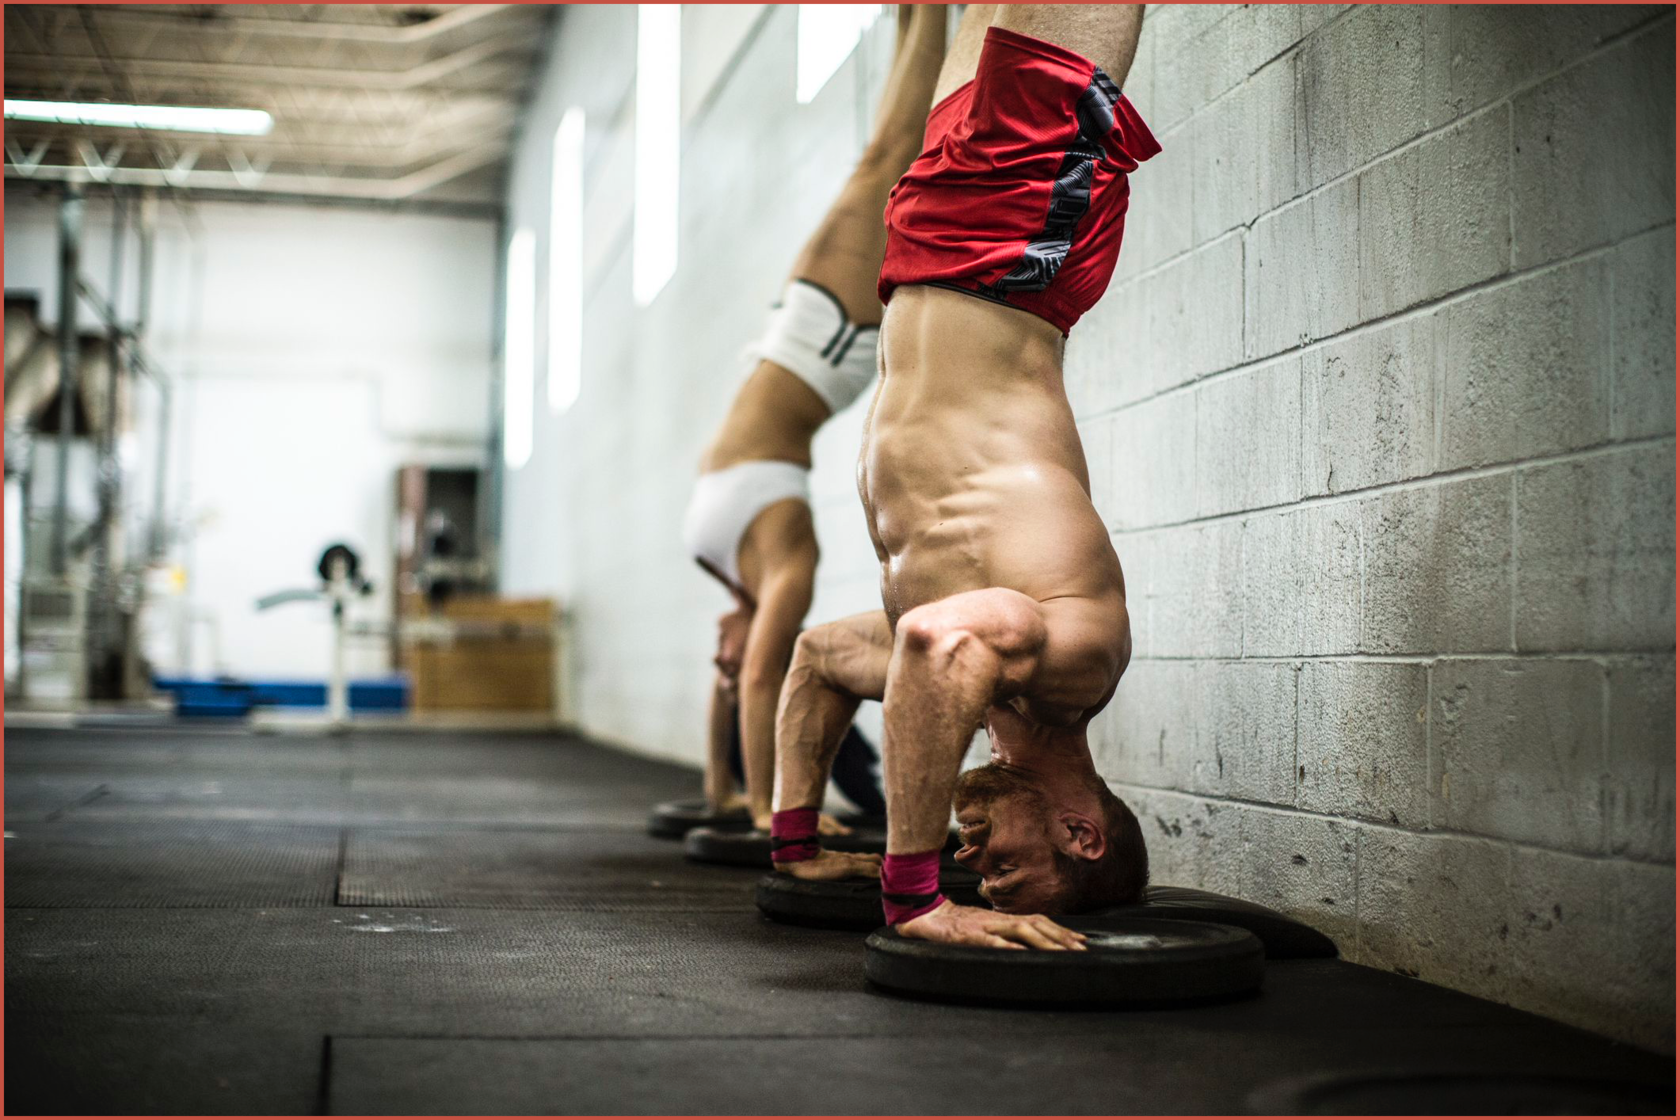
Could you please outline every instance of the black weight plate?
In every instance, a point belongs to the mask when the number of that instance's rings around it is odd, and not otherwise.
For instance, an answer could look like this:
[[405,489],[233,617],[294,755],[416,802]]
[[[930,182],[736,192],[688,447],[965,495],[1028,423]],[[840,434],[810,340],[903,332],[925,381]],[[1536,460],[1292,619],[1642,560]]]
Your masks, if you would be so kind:
[[[781,872],[774,872],[759,880],[756,891],[756,906],[768,918],[781,923],[820,928],[868,932],[879,928],[884,920],[879,879],[852,878],[832,881],[806,881]],[[961,905],[984,907],[985,903],[978,893],[981,877],[953,865],[941,869],[940,890],[946,897]]]
[[[684,853],[686,858],[698,862],[769,869],[771,863],[772,842],[769,833],[756,830],[730,832],[712,828],[696,828],[684,837]],[[821,837],[821,844],[829,851],[885,853],[886,833],[878,831],[858,831],[849,835]]]
[[1544,1074],[1476,1071],[1391,1071],[1373,1073],[1320,1075],[1277,1082],[1252,1093],[1247,1103],[1250,1112],[1277,1115],[1673,1115],[1675,1103],[1674,1086]]
[[1243,929],[1210,923],[1137,918],[1096,918],[1088,915],[1062,919],[1065,925],[1089,936],[1086,951],[1011,950],[941,944],[902,937],[891,929],[879,929],[866,940],[865,974],[872,983],[890,991],[926,997],[987,1004],[1082,1007],[1117,1007],[1203,1001],[1234,996],[1258,989],[1264,972],[1264,949],[1257,937]]
[[[758,830],[728,831],[712,828],[695,828],[684,836],[684,857],[698,862],[762,868],[770,868],[771,839],[769,834]],[[825,849],[833,851],[884,854],[886,850],[885,830],[857,826],[855,831],[848,835],[820,837],[820,843]],[[958,867],[949,856],[961,845],[957,833],[951,832],[943,851],[942,864],[950,869]]]
[[751,828],[751,817],[745,808],[719,813],[712,810],[704,798],[695,798],[665,802],[656,806],[650,814],[646,831],[650,836],[667,839],[681,839],[693,828],[709,827],[723,831],[745,831]]
[[1262,905],[1198,889],[1168,886],[1151,886],[1146,889],[1144,902],[1103,909],[1088,916],[1110,918],[1152,918],[1209,922],[1243,928],[1254,934],[1264,945],[1267,957],[1273,959],[1328,958],[1338,956],[1337,946],[1330,938],[1307,925]]

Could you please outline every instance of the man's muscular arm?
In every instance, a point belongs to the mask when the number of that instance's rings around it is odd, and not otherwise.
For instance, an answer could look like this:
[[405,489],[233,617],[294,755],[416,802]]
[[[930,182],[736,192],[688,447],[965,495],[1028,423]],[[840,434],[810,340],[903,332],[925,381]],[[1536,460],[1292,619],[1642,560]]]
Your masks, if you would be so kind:
[[[964,753],[988,708],[1022,693],[1037,670],[1049,636],[1041,604],[1008,588],[994,588],[955,595],[908,611],[899,622],[887,683],[887,725],[884,751],[890,856],[924,853],[941,848],[948,826],[952,794]],[[1039,915],[1006,915],[944,901],[936,908],[897,925],[903,935],[942,942],[1007,948],[1080,949],[1085,938]]]

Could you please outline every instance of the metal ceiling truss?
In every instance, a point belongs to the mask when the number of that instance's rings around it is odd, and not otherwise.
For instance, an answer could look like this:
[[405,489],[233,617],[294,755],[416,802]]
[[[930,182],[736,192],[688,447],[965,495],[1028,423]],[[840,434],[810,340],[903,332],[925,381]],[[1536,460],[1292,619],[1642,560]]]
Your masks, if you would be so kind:
[[395,200],[432,190],[467,173],[504,164],[547,38],[549,9],[535,5],[7,5],[5,95],[50,100],[263,108],[275,118],[272,132],[260,137],[196,135],[19,121],[7,122],[5,156],[7,178],[86,181],[110,184]]

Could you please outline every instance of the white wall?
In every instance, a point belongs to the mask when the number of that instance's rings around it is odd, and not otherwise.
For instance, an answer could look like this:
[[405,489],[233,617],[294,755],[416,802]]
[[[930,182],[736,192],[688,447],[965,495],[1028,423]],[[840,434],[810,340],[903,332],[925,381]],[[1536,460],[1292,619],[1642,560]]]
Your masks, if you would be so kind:
[[[532,459],[506,483],[503,588],[509,593],[556,594],[572,613],[575,717],[593,733],[650,753],[699,761],[714,617],[728,605],[724,593],[695,566],[681,546],[679,527],[700,454],[744,372],[741,351],[757,336],[796,252],[826,211],[862,147],[892,48],[892,20],[883,19],[812,104],[794,100],[795,10],[787,5],[744,11],[684,4],[683,135],[678,273],[650,308],[632,308],[629,283],[636,7],[581,5],[566,9],[510,175],[509,230],[528,225],[538,233],[538,321],[545,320],[549,165],[553,130],[568,104],[587,111],[585,371],[580,401],[562,417],[548,413],[543,387],[546,334],[538,330],[537,434]],[[871,608],[875,588],[870,550],[851,480],[864,406],[862,401],[827,425],[816,446],[815,491],[823,566],[812,622]]]
[[[179,381],[169,490],[184,533],[170,558],[186,570],[186,602],[161,604],[210,618],[219,634],[219,663],[204,640],[183,660],[167,619],[149,649],[160,670],[311,676],[324,675],[329,630],[323,610],[297,605],[258,615],[252,602],[267,591],[310,584],[316,559],[325,545],[341,538],[358,546],[379,589],[365,616],[386,616],[391,588],[395,470],[405,462],[480,464],[487,439],[496,270],[496,224],[493,220],[329,206],[208,202],[159,207],[150,350]],[[8,184],[5,259],[7,291],[38,289],[46,316],[56,309],[57,200]],[[88,203],[83,271],[102,289],[108,285],[109,205]],[[353,671],[378,672],[387,666],[384,643],[369,642],[352,656]],[[149,444],[141,452],[130,500],[150,504]],[[129,244],[125,302],[133,313],[135,251]],[[143,402],[137,430],[143,445],[152,437],[150,412]]]

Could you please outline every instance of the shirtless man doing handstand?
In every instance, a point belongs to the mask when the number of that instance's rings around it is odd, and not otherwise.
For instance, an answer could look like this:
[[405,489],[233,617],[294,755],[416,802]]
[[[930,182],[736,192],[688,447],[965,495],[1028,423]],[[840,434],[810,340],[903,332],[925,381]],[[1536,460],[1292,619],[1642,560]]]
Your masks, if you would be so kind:
[[[1147,880],[1147,853],[1135,816],[1095,773],[1086,727],[1112,696],[1132,650],[1121,566],[1090,496],[1086,464],[1062,381],[1064,334],[1104,291],[1118,254],[1131,172],[1160,148],[1121,91],[1143,20],[1139,5],[970,5],[943,69],[921,154],[894,190],[887,210],[888,244],[881,277],[883,369],[858,467],[858,483],[881,566],[883,609],[813,629],[800,637],[778,710],[775,835],[777,868],[806,879],[881,874],[886,921],[908,937],[998,947],[1078,950],[1084,938],[1045,917],[1137,900]],[[884,699],[888,854],[884,862],[820,849],[814,817],[835,745],[861,698]],[[955,905],[938,894],[938,855],[954,805],[963,843],[955,858],[983,876],[982,893],[996,911]],[[960,762],[980,725],[990,733],[992,761],[959,777]]]

